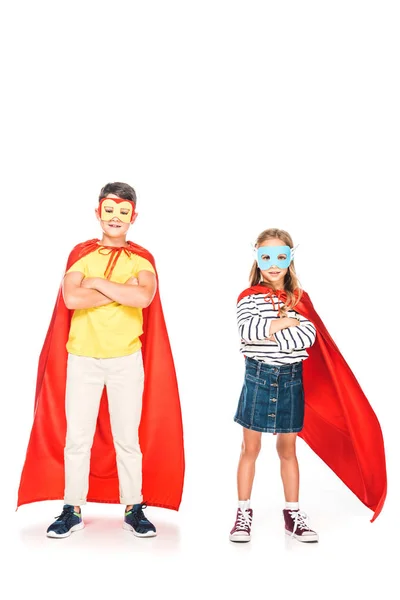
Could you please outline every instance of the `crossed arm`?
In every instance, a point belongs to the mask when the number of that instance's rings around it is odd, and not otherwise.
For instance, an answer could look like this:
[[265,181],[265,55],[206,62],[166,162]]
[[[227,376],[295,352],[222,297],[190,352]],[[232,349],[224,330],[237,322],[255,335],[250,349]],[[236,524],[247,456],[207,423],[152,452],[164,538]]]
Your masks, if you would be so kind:
[[316,337],[316,329],[314,325],[304,317],[295,313],[295,311],[290,311],[299,318],[287,317],[276,318],[275,314],[270,316],[269,313],[274,311],[267,311],[267,315],[262,315],[259,310],[255,302],[252,298],[246,298],[238,302],[237,311],[239,335],[244,342],[251,343],[256,343],[265,340],[276,343],[275,349],[281,352],[291,352],[295,350],[302,350],[310,347],[314,344]]
[[266,340],[275,341],[275,334],[286,328],[298,326],[300,323],[297,319],[288,317],[274,318],[269,317],[265,318],[259,315],[257,310],[248,309],[244,311],[242,310],[238,321],[240,338],[248,342]]
[[268,340],[276,343],[280,352],[289,352],[309,348],[314,344],[316,336],[316,331],[315,327],[311,322],[304,318],[280,317],[282,318],[270,317],[265,318],[251,313],[246,319],[246,314],[242,312],[239,327],[240,336],[243,340],[250,343],[264,340]]
[[123,284],[115,283],[103,278],[85,278],[83,273],[77,271],[68,273],[65,277],[63,283],[63,296],[67,308],[72,310],[93,308],[103,306],[115,302],[127,306],[141,308],[148,307],[155,295],[157,285],[155,275],[149,271],[139,271],[137,279],[133,277]]

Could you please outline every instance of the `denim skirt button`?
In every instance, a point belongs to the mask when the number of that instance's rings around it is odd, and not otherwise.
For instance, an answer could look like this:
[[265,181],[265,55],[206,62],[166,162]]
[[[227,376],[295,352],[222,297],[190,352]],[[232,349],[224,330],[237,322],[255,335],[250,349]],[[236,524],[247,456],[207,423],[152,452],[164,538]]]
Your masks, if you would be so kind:
[[303,429],[304,415],[304,390],[302,382],[302,362],[285,365],[272,365],[250,358],[246,356],[245,365],[245,376],[234,420],[245,428],[261,432],[282,433],[290,433],[299,432]]

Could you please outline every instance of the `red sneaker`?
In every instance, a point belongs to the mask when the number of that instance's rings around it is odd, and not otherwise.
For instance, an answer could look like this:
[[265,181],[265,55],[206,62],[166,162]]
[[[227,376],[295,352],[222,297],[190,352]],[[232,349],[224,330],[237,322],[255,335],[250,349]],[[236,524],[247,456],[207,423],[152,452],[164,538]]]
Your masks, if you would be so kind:
[[285,533],[301,542],[319,542],[318,534],[314,531],[310,529],[307,523],[307,517],[306,513],[296,510],[284,509],[283,512],[285,523]]
[[253,515],[253,511],[251,508],[243,510],[238,507],[237,513],[236,520],[235,524],[230,533],[229,539],[233,542],[249,542],[251,539],[251,528]]

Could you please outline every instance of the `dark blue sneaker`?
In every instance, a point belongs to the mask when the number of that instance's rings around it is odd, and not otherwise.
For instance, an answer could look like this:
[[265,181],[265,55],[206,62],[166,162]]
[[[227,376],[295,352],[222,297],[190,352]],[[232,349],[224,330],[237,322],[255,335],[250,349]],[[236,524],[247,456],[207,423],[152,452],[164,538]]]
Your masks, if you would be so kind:
[[70,536],[72,532],[83,529],[84,525],[81,513],[76,513],[74,510],[74,506],[67,504],[63,506],[62,514],[57,517],[55,522],[51,524],[47,530],[47,536],[54,538],[64,538]]
[[125,529],[133,532],[135,536],[142,537],[153,537],[157,535],[155,526],[146,518],[142,510],[148,506],[144,504],[135,504],[131,510],[125,512],[123,527]]

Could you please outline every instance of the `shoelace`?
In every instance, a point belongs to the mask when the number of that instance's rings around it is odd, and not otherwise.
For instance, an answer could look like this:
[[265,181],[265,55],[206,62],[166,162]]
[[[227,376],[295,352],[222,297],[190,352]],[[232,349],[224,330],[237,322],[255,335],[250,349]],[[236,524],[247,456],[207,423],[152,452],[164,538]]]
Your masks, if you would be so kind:
[[308,516],[305,512],[297,511],[290,511],[289,513],[292,518],[294,521],[294,527],[291,535],[293,537],[297,529],[311,531],[307,523]]
[[74,511],[70,509],[66,508],[67,509],[63,509],[62,513],[59,516],[55,517],[56,521],[64,521],[67,525],[68,523],[68,522],[74,515]]
[[143,512],[143,509],[147,508],[147,504],[143,503],[140,509],[134,510],[132,508],[132,515],[136,521],[137,522],[148,522],[148,520],[145,516]]
[[246,510],[243,511],[241,508],[239,508],[237,517],[237,521],[236,530],[241,530],[246,531],[251,528],[251,522],[252,518],[249,512]]

